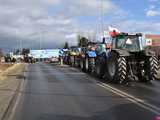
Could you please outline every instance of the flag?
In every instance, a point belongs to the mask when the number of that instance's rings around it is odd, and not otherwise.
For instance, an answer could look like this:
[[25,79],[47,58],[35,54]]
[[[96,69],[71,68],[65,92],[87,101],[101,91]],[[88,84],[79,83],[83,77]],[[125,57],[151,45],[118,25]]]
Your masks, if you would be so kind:
[[116,28],[109,26],[108,28],[110,32],[116,31],[114,32],[120,33],[120,31]]
[[116,28],[110,26],[108,27],[109,31],[109,35],[112,37],[113,37],[121,32]]

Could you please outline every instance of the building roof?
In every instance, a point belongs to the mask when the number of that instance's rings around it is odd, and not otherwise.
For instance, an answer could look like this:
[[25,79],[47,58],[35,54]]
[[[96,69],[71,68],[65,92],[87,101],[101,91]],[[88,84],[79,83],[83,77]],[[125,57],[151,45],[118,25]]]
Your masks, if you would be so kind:
[[160,40],[160,35],[148,34],[147,35],[146,33],[145,38],[153,39]]

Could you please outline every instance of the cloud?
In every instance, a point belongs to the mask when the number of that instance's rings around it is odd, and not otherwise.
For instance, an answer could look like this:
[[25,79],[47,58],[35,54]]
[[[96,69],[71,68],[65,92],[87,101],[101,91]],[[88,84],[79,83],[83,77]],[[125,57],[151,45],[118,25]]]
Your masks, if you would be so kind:
[[138,32],[147,33],[152,33],[156,34],[154,33],[158,34],[160,30],[160,22],[153,22],[145,20],[138,21],[136,20],[124,20],[126,21],[121,21],[114,26],[116,26],[121,30],[119,31],[130,32],[135,32],[140,33]]
[[155,16],[159,16],[160,14],[160,12],[155,10],[149,10],[146,12],[146,16],[151,16],[151,17]]
[[[83,33],[86,37],[90,31],[94,34],[93,32],[97,33],[96,32],[97,23],[98,16],[100,16],[101,6],[101,0],[84,0],[86,1],[78,0],[1,0],[0,3],[0,48],[7,50],[18,48],[20,39],[23,43],[23,47],[29,47],[35,49],[39,49],[39,39],[41,38],[43,42],[43,48],[54,48],[62,46],[65,40],[72,44],[76,44],[76,39],[77,33]],[[103,0],[104,14],[105,16],[109,15],[110,16],[105,25],[106,26],[114,24],[114,25],[119,27],[120,29],[128,31],[131,28],[135,28],[135,30],[140,31],[147,30],[160,31],[155,25],[159,26],[159,23],[154,23],[150,22],[142,21],[137,22],[136,20],[128,20],[126,12],[121,8],[115,4],[112,0]],[[85,18],[82,22],[81,17]],[[123,21],[121,20],[124,16]],[[151,24],[155,27],[154,29]],[[91,18],[93,18],[91,23]]]
[[78,35],[74,33],[72,34],[66,35],[65,37],[66,39],[70,39],[74,38],[74,40],[77,36]]
[[[57,45],[63,44],[63,43],[66,39],[67,34],[68,35],[72,35],[77,34],[78,31],[88,31],[91,27],[86,26],[78,22],[74,22],[76,21],[78,16],[94,16],[100,13],[100,8],[101,4],[100,0],[88,0],[84,1],[76,0],[26,0],[5,0],[0,2],[0,41],[4,41],[4,40],[8,42],[8,44],[12,43],[11,47],[6,47],[3,49],[10,49],[18,47],[18,42],[16,41],[22,40],[24,44],[24,46],[32,47],[34,46],[29,44],[35,43],[38,47],[38,41],[40,37],[40,34],[42,34],[44,44],[44,48],[45,47],[51,43],[52,43],[53,47],[57,47]],[[118,11],[117,6],[110,1],[112,0],[105,0],[104,2],[103,0],[104,8],[104,13],[108,13],[113,10]],[[71,38],[70,39],[71,43],[76,43],[74,42],[76,41],[74,37]],[[7,45],[0,44],[0,48],[2,48]],[[48,11],[49,8],[52,8],[52,11]]]
[[[67,19],[62,17],[58,17],[50,16],[48,13],[48,7],[50,6],[54,7],[55,5],[59,4],[60,0],[33,0],[35,1],[29,0],[15,0],[9,1],[11,0],[6,0],[4,1],[0,1],[0,41],[4,44],[0,44],[0,48],[6,49],[10,49],[18,47],[18,42],[16,41],[22,40],[24,44],[24,46],[29,45],[26,47],[31,47],[33,43],[37,43],[41,32],[42,35],[44,40],[42,40],[46,43],[44,47],[47,47],[47,43],[52,43],[53,47],[57,47],[57,45],[62,43],[62,40],[64,40],[64,30],[63,33],[58,31],[60,29],[59,28],[67,30],[71,26],[71,19]],[[6,47],[8,46],[3,43],[8,44],[12,43],[12,47]],[[60,43],[56,42],[60,40]],[[51,36],[50,32],[51,33],[53,34]],[[8,42],[3,42],[3,41],[7,41]]]
[[157,7],[155,5],[151,5],[150,4],[149,9],[155,9]]
[[[62,11],[60,12],[67,12],[66,15],[69,16],[79,16],[84,15],[82,16],[87,15],[94,15],[100,12],[101,2],[101,0],[84,0],[86,1],[78,0],[65,0],[67,1],[63,1],[64,5],[63,7],[64,7]],[[116,6],[109,0],[105,0],[105,1],[103,0],[103,5],[104,11],[105,13],[110,11],[116,9]],[[64,10],[66,11],[63,11]]]
[[160,0],[158,0],[149,0],[149,2],[156,2]]
[[39,23],[39,24],[48,26],[51,25],[66,25],[71,23],[71,20],[69,19],[59,19],[49,16],[48,17],[39,19],[38,21],[37,19],[37,23]]

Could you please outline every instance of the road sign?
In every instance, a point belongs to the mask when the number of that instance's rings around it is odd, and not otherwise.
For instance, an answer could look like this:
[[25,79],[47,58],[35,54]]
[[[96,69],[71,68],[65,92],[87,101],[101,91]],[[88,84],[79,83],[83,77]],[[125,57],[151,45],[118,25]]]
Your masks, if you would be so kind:
[[151,46],[152,44],[152,39],[146,39],[146,44],[147,46]]
[[59,50],[59,55],[62,56],[64,55],[64,50],[62,49]]

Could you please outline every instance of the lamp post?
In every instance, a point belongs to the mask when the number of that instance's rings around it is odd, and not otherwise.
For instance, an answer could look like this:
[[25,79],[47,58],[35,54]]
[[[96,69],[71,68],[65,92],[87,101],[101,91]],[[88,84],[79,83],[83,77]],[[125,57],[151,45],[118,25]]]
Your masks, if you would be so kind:
[[40,29],[39,38],[39,48],[41,51],[42,47],[42,31]]

